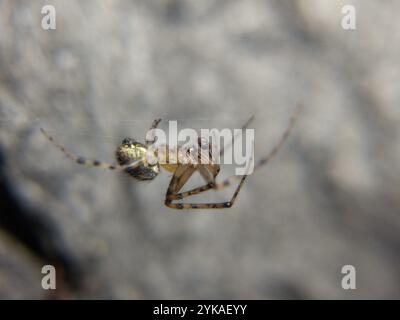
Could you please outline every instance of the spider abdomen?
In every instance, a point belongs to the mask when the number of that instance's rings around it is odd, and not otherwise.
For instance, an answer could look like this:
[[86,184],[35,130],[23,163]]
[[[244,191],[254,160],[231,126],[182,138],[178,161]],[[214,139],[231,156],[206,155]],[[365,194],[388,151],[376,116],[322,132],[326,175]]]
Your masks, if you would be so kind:
[[144,181],[147,180],[151,180],[155,178],[158,174],[159,170],[157,165],[153,166],[146,166],[142,165],[144,166],[133,167],[129,167],[124,170],[128,173],[128,174],[136,179]]

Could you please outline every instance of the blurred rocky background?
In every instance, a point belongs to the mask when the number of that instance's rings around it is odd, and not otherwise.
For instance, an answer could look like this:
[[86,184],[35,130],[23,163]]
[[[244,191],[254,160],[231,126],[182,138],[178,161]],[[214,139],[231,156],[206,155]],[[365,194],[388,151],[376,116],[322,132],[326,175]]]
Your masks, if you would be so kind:
[[[220,299],[400,298],[400,109],[399,76],[400,38],[399,1],[225,0],[80,1],[76,0],[43,1],[3,0],[0,4],[0,146],[1,164],[0,263],[0,298],[55,298],[190,299],[201,298]],[[286,127],[291,113],[298,102],[303,102],[305,109],[288,142],[275,160],[248,179],[234,207],[225,211],[175,211],[164,206],[163,201],[171,174],[165,173],[150,183],[139,183],[122,174],[98,169],[89,169],[73,163],[50,144],[38,130],[41,126],[72,151],[80,155],[113,162],[115,146],[126,136],[142,139],[154,118],[178,120],[179,128],[239,128],[250,115],[255,115],[256,157],[260,157],[272,148]],[[41,289],[41,267],[46,264],[56,265],[58,280],[56,293]],[[341,268],[349,263],[357,269],[357,290],[343,290]],[[341,27],[342,7],[347,4],[355,5],[357,30],[347,31]],[[43,30],[41,9],[46,3],[56,7],[56,30]],[[233,194],[231,189],[220,193],[210,192],[193,199],[206,202],[227,199]]]

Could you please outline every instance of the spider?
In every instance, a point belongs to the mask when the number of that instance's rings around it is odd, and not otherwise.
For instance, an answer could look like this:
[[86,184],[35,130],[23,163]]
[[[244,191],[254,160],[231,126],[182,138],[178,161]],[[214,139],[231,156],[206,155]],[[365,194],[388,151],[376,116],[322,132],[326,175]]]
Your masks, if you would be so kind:
[[[168,153],[158,156],[166,161],[150,165],[146,160],[147,153],[151,144],[156,140],[147,138],[144,144],[130,138],[125,138],[116,150],[116,157],[118,164],[112,164],[97,160],[90,160],[72,153],[59,143],[42,128],[40,130],[51,143],[60,150],[69,158],[78,164],[90,167],[96,167],[125,172],[137,180],[153,180],[160,172],[160,167],[167,171],[173,173],[166,194],[164,203],[168,207],[174,209],[207,209],[228,208],[232,207],[241,189],[248,174],[241,176],[232,176],[219,183],[215,182],[220,170],[220,165],[211,160],[208,164],[203,164],[192,161],[186,157],[184,162],[179,156],[176,163],[172,164],[168,162]],[[229,201],[214,203],[176,203],[176,201],[210,190],[220,190],[232,185],[235,181],[239,181],[234,193]],[[289,136],[300,112],[301,106],[298,105],[291,117],[289,124],[278,142],[267,155],[257,161],[254,166],[255,170],[268,163],[279,151]],[[198,171],[206,183],[199,187],[183,192],[180,191],[195,171]],[[149,130],[156,129],[162,119],[155,119]],[[253,119],[252,116],[241,129],[246,129]],[[196,147],[202,147],[200,138]],[[224,147],[220,149],[220,155],[223,155]],[[178,154],[180,150],[178,146]],[[186,156],[186,149],[184,153]]]

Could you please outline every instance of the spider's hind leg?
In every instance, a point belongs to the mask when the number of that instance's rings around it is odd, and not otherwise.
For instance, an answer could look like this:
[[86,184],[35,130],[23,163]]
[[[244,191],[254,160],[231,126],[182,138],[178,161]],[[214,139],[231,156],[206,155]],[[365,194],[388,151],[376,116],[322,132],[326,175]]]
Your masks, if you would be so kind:
[[[242,187],[247,175],[241,176],[234,176],[226,180],[222,183],[216,183],[215,179],[219,172],[219,165],[200,165],[195,168],[187,166],[182,166],[178,168],[172,178],[168,188],[165,200],[165,205],[174,209],[207,209],[230,208],[234,203]],[[211,189],[215,189],[220,190],[230,185],[235,180],[240,179],[240,182],[235,191],[230,201],[228,201],[217,203],[173,203],[173,201],[181,200],[190,196],[202,193]],[[179,193],[179,191],[196,169],[197,169],[206,181],[208,183],[202,186],[192,189],[188,191]]]
[[200,174],[206,182],[210,186],[215,189],[217,185],[216,180],[216,178],[220,170],[220,166],[216,164],[210,164],[208,165],[200,165],[196,168]]
[[[183,199],[190,196],[202,193],[211,189],[215,188],[214,185],[209,183],[205,185],[185,192],[179,193],[173,193],[167,192],[165,201],[165,205],[171,208],[176,209],[213,209],[228,208],[232,207],[243,185],[247,175],[242,176],[240,182],[233,195],[230,201],[223,202],[217,203],[171,203],[174,201]],[[222,189],[228,185],[223,184],[216,184],[216,189]],[[237,176],[234,177],[237,178]]]

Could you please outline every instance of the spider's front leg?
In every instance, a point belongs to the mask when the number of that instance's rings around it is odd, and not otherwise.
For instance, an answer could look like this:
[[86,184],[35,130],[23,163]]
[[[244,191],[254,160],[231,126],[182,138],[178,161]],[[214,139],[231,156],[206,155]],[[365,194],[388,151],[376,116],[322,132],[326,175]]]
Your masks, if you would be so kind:
[[[147,147],[155,142],[155,138],[154,133],[153,131],[150,136],[149,138],[146,134],[146,139],[145,143]],[[156,129],[161,121],[161,119],[155,119],[152,124],[152,125],[149,130],[149,132],[154,129]]]
[[127,168],[132,168],[139,165],[140,163],[139,161],[135,163],[131,163],[127,165],[122,166],[117,164],[113,164],[106,162],[98,160],[87,159],[86,157],[79,156],[74,154],[66,149],[63,145],[58,142],[51,136],[42,128],[39,128],[44,136],[58,149],[65,155],[70,159],[80,165],[83,165],[87,167],[95,167],[105,169],[123,171]]

